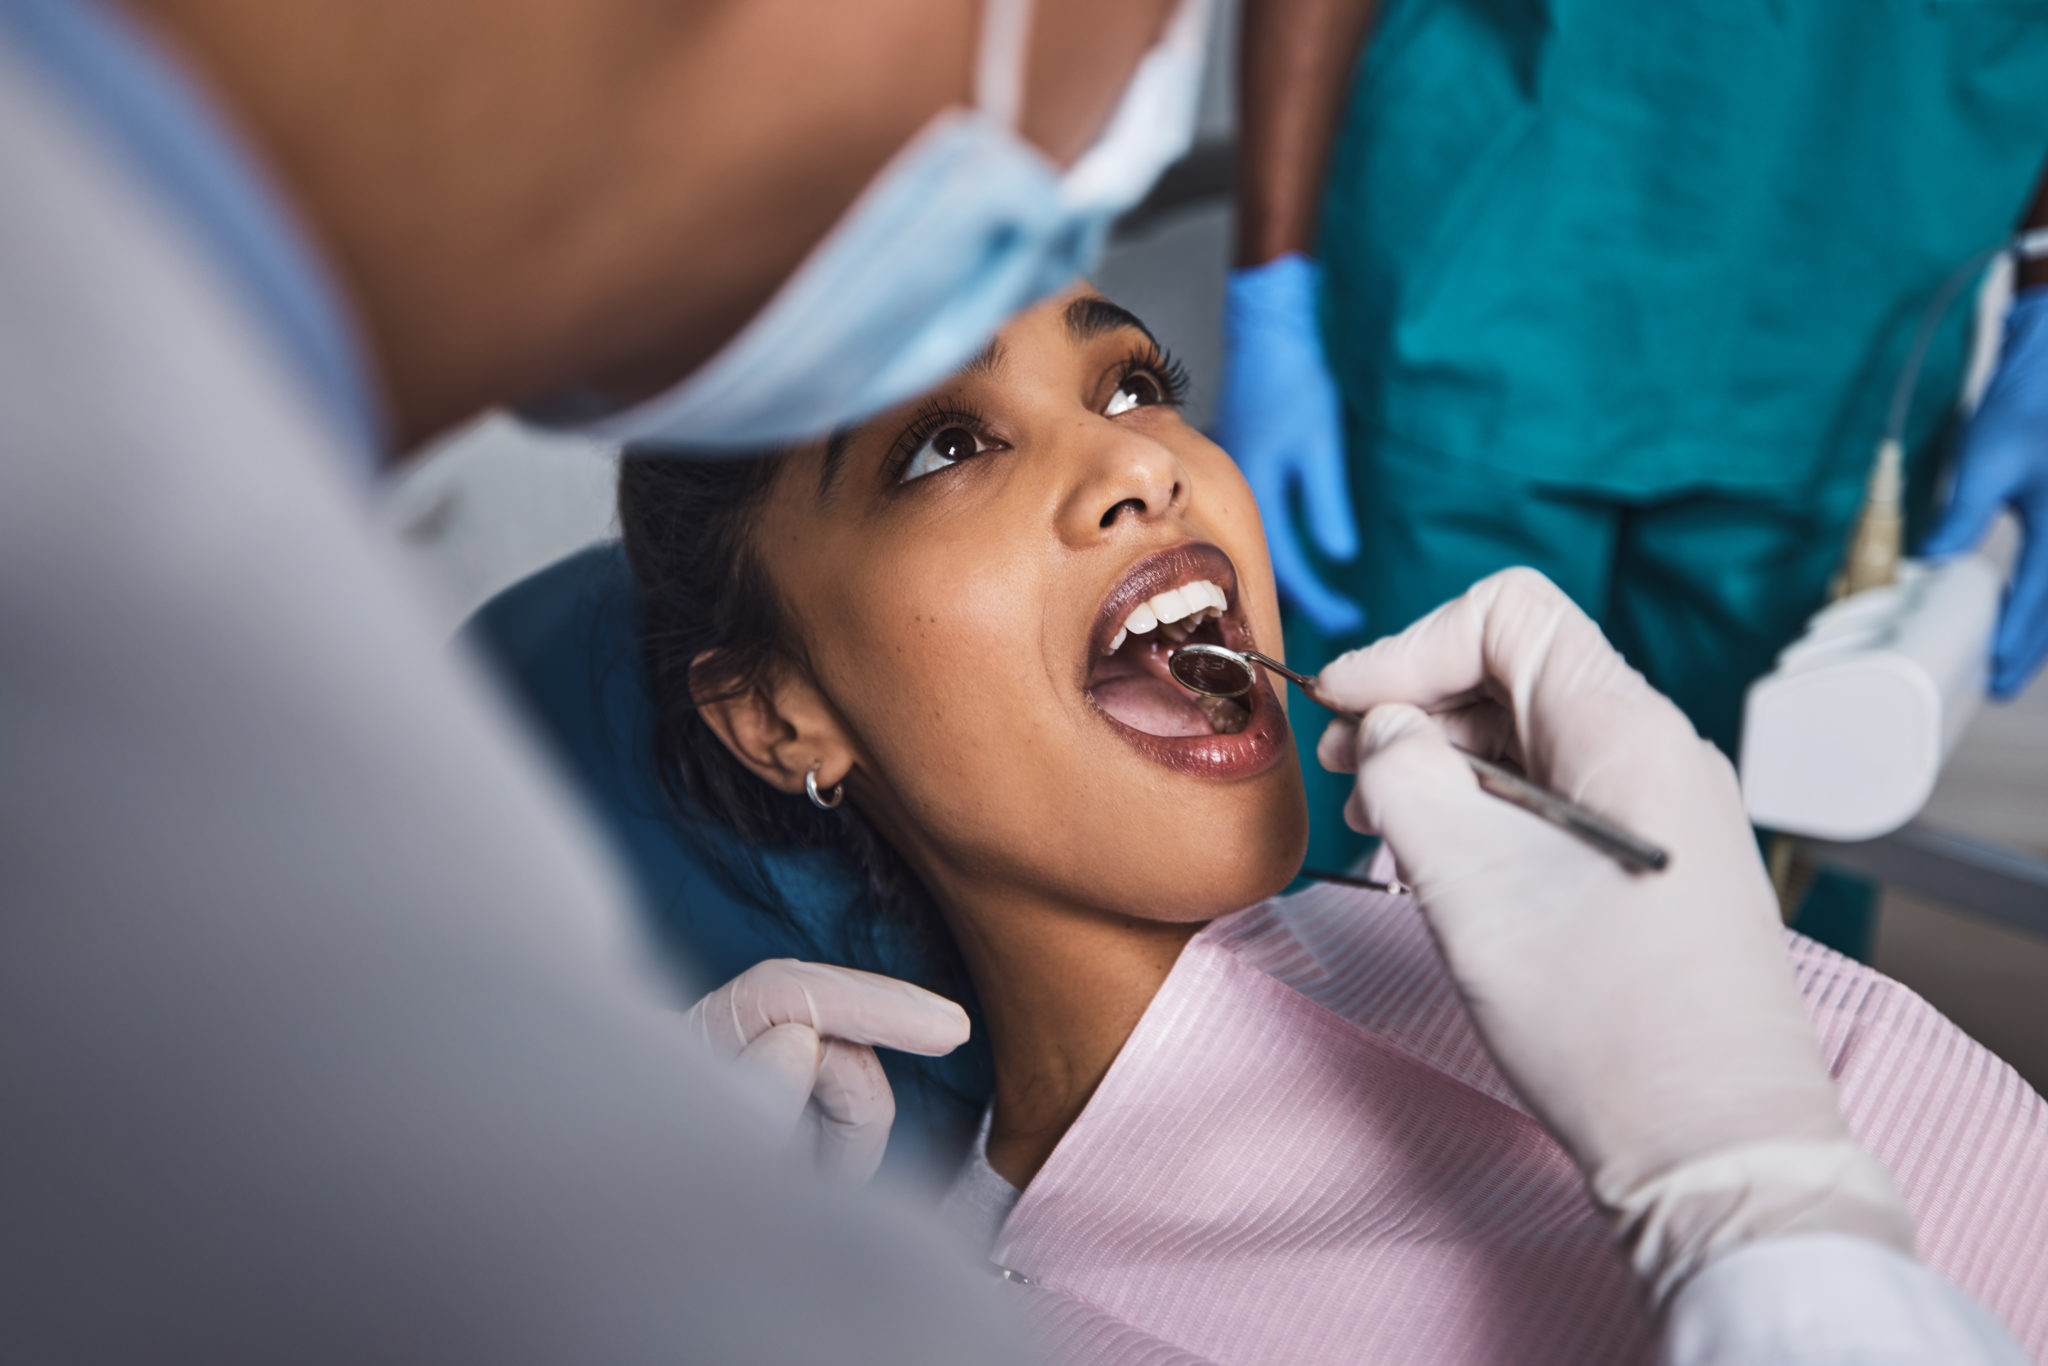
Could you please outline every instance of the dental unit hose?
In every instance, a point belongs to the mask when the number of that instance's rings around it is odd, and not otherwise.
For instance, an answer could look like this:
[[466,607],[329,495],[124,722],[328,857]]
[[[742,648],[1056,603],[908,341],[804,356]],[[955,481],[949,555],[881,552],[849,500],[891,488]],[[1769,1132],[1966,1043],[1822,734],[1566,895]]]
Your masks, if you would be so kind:
[[2048,257],[2048,228],[2034,228],[2016,234],[1970,256],[1947,277],[1926,308],[1892,394],[1883,436],[1871,471],[1865,500],[1832,596],[1838,598],[1895,582],[1903,550],[1903,441],[1911,406],[1933,339],[1958,297],[1995,260],[2008,254],[2016,261]]
[[[1896,583],[1903,554],[1904,437],[1916,389],[1936,334],[1960,295],[1999,257],[2010,255],[2016,262],[2048,257],[2048,228],[2029,228],[1970,255],[1947,276],[1923,313],[1912,344],[1892,392],[1885,427],[1869,477],[1866,493],[1845,558],[1829,594],[1835,600]],[[1783,833],[1771,836],[1766,864],[1788,922],[1799,907],[1814,870],[1798,858],[1795,839]]]

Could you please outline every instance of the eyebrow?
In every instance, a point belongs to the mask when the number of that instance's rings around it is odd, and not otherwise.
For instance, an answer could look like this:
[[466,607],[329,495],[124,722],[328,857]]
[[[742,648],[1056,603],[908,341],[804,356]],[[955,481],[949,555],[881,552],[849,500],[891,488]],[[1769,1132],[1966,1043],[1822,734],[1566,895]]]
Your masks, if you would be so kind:
[[1007,359],[1007,351],[1001,337],[994,337],[970,360],[957,372],[963,376],[991,378],[999,374]]
[[856,429],[852,426],[835,429],[829,436],[824,449],[819,481],[819,498],[821,502],[829,502],[841,474],[848,445]]
[[1109,333],[1128,328],[1137,329],[1156,344],[1156,339],[1142,320],[1125,308],[1099,296],[1085,296],[1072,300],[1065,310],[1064,321],[1070,339],[1077,344],[1087,342]]

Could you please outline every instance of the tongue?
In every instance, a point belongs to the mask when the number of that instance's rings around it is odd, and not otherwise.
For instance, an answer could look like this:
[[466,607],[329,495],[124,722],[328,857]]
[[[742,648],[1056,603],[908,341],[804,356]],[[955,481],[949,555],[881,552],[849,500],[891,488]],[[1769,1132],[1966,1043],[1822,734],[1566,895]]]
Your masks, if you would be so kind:
[[1113,655],[1096,660],[1087,687],[1095,704],[1106,714],[1137,732],[1164,737],[1209,736],[1219,731],[1199,699],[1172,679],[1168,671],[1169,644],[1157,638],[1133,639]]
[[1099,709],[1126,726],[1143,733],[1166,737],[1207,736],[1216,731],[1192,694],[1174,683],[1146,672],[1134,672],[1095,681],[1089,691]]

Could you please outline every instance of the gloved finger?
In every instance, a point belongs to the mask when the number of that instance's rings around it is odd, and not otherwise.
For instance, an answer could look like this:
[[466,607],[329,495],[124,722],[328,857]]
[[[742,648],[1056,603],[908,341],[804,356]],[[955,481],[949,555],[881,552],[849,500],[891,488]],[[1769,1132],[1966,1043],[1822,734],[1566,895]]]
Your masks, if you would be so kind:
[[[1591,620],[1560,589],[1534,570],[1518,567],[1495,574],[1400,633],[1335,660],[1319,673],[1318,693],[1332,705],[1360,713],[1391,702],[1405,702],[1438,713],[1488,696],[1511,708],[1515,730],[1526,753],[1534,738],[1554,747],[1559,723],[1593,724],[1611,701],[1625,698],[1678,715],[1622,659]],[[1546,715],[1552,728],[1542,736],[1532,736],[1532,717]]]
[[831,965],[779,958],[756,965],[705,997],[690,1011],[690,1020],[702,1040],[716,1056],[731,1057],[753,1039],[779,1024],[806,1024],[822,1037],[890,1047],[933,1057],[947,1053],[966,1040],[971,1030],[966,1014],[957,1004],[916,986],[892,978]]
[[1326,586],[1318,576],[1301,541],[1291,513],[1291,482],[1283,462],[1268,458],[1250,463],[1243,471],[1260,511],[1276,582],[1288,603],[1304,615],[1318,632],[1326,636],[1344,636],[1362,628],[1366,618],[1358,605]]
[[1355,603],[1325,586],[1317,576],[1291,527],[1268,522],[1267,537],[1276,581],[1290,604],[1305,616],[1318,632],[1327,637],[1341,637],[1355,632],[1365,625],[1365,614]]
[[1481,699],[1444,711],[1430,713],[1455,747],[1470,754],[1501,761],[1518,768],[1523,766],[1512,715],[1507,709],[1489,699]]
[[831,1039],[824,1046],[823,1057],[810,1095],[817,1123],[816,1156],[819,1167],[836,1178],[858,1183],[870,1178],[882,1159],[895,1114],[893,1092],[873,1048]]
[[1986,447],[1986,439],[1979,435],[1985,415],[1981,410],[1972,423],[1972,434],[1966,438],[1957,463],[1957,476],[1947,504],[1936,527],[1923,544],[1921,554],[1936,561],[1964,553],[1980,545],[2012,493],[2007,480],[1998,477],[1999,464]]
[[[1519,769],[1524,764],[1511,713],[1499,705],[1483,698],[1434,715],[1452,744],[1472,754],[1504,761]],[[1358,724],[1341,717],[1330,721],[1318,742],[1317,759],[1327,771],[1348,773],[1357,771]]]
[[1325,770],[1334,773],[1355,773],[1357,766],[1358,723],[1343,717],[1338,717],[1329,722],[1318,742],[1317,757],[1320,764]]
[[782,1132],[793,1130],[808,1104],[824,1057],[822,1041],[810,1027],[795,1023],[776,1026],[758,1036],[738,1053],[733,1065],[753,1080],[756,1092],[767,1108],[767,1118]]
[[1350,561],[1358,552],[1359,537],[1349,487],[1340,412],[1333,392],[1321,405],[1316,429],[1305,437],[1308,448],[1302,452],[1300,492],[1311,533],[1323,555],[1339,562]]
[[1394,702],[1374,709],[1358,724],[1357,777],[1346,811],[1347,822],[1357,831],[1382,835],[1398,863],[1406,869],[1429,866],[1434,838],[1460,838],[1454,832],[1469,829],[1469,823],[1451,813],[1484,800],[1472,771],[1433,718],[1414,706]]
[[2020,693],[2048,655],[2048,508],[2043,509],[2040,519],[2028,515],[2025,540],[2001,614],[1994,647],[1991,692],[1998,700],[2008,700]]
[[1517,568],[1491,575],[1401,632],[1336,658],[1319,673],[1319,689],[1332,703],[1361,714],[1388,702],[1406,702],[1428,710],[1447,708],[1489,693],[1510,696],[1524,674],[1540,666],[1549,645],[1563,632],[1596,629],[1562,591],[1535,570]]
[[1405,884],[1407,880],[1403,875],[1391,848],[1383,840],[1369,860],[1362,875],[1365,880],[1383,885],[1394,883]]

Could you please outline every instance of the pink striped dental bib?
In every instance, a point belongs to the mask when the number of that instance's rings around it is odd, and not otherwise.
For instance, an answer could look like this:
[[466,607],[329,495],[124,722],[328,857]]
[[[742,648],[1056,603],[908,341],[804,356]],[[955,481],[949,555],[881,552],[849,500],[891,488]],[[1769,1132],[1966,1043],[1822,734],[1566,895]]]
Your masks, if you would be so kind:
[[[1481,1047],[1410,901],[1345,888],[1320,887],[1218,920],[1192,941],[1084,1112],[1018,1201],[990,1255],[1032,1283],[1027,1293],[1064,1361],[1177,1366],[1541,1363],[1649,1362],[1653,1328],[1570,1160],[1513,1095]],[[2048,1353],[2048,1106],[2016,1074],[1901,985],[1795,935],[1790,954],[1853,1133],[1890,1168],[1919,1222],[1921,1257],[2000,1316],[2037,1359]]]

